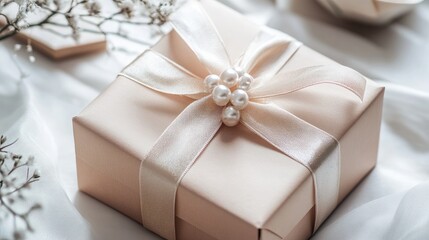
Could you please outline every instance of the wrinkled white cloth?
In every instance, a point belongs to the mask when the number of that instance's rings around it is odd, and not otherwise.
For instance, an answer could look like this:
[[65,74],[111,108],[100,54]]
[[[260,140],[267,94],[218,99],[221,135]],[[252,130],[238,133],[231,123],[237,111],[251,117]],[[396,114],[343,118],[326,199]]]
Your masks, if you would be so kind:
[[[286,11],[276,11],[274,2],[267,0],[221,0],[254,20],[284,31],[321,53],[345,65],[349,66],[386,85],[386,90],[378,165],[369,175],[339,206],[313,238],[319,240],[334,239],[429,239],[429,27],[429,2],[425,2],[409,14],[385,27],[372,27],[345,22],[330,15],[313,0],[290,0]],[[19,81],[19,72],[9,54],[13,48],[14,40],[8,40],[0,44],[0,132],[8,135],[10,139],[20,137],[13,149],[24,154],[34,154],[43,177],[28,193],[32,200],[40,202],[44,208],[31,216],[36,231],[27,239],[160,239],[130,219],[85,194],[78,192],[77,185],[71,118],[76,115],[110,83],[114,80],[117,73],[137,55],[145,46],[132,49],[133,53],[116,51],[58,62],[53,62],[38,54],[36,63],[28,63],[26,54],[20,53],[17,58],[21,67],[29,76]],[[10,231],[10,227],[0,222],[0,239]],[[115,39],[117,44],[128,45]]]

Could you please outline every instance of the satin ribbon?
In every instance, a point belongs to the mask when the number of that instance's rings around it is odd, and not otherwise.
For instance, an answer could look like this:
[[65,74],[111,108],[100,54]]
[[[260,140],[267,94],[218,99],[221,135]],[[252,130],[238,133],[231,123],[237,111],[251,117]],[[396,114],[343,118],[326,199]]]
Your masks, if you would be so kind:
[[[241,123],[285,154],[306,167],[312,173],[316,194],[314,231],[337,205],[340,176],[339,142],[329,134],[272,103],[271,99],[320,84],[329,84],[343,87],[362,100],[365,90],[366,80],[354,70],[340,65],[314,66],[287,72],[279,72],[300,47],[301,43],[284,34],[268,28],[262,27],[259,33],[238,61],[233,65],[223,42],[214,25],[200,4],[195,1],[190,1],[170,17],[173,28],[186,43],[206,69],[207,74],[219,74],[227,68],[238,66],[256,78],[249,91],[250,103],[242,112]],[[140,173],[140,189],[142,221],[144,226],[167,239],[175,239],[175,202],[176,192],[181,180],[220,128],[222,124],[221,119],[222,108],[214,104],[210,94],[204,91],[203,79],[159,53],[152,50],[147,50],[120,74],[150,89],[167,94],[187,96],[195,100],[179,115],[161,135],[141,164]]]

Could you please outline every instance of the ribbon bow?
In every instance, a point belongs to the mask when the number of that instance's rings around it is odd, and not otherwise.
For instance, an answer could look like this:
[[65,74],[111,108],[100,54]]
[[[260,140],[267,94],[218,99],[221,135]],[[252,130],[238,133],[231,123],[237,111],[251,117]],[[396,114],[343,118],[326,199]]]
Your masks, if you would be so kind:
[[148,49],[120,74],[160,93],[187,96],[195,100],[184,109],[158,139],[142,163],[140,170],[140,189],[142,221],[144,226],[167,239],[175,239],[175,198],[178,185],[185,174],[221,127],[222,123],[228,126],[234,126],[239,122],[274,146],[282,152],[309,169],[313,176],[316,192],[316,215],[314,227],[315,230],[336,206],[339,186],[339,149],[338,142],[334,137],[270,102],[272,98],[284,95],[319,84],[334,84],[348,89],[362,100],[366,84],[366,80],[354,70],[340,65],[308,67],[288,72],[280,72],[282,68],[300,47],[301,43],[282,33],[263,27],[239,59],[232,63],[223,42],[211,20],[198,2],[190,1],[170,17],[173,28],[205,67],[206,77],[201,78],[159,53]]

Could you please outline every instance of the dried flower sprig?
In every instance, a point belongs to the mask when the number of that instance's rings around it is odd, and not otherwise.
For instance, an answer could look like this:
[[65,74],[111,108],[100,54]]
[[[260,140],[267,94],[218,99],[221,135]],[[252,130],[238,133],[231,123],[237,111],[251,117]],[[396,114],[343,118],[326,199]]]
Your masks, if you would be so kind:
[[[30,156],[25,160],[22,155],[13,153],[8,150],[9,147],[16,143],[16,140],[10,143],[7,143],[7,138],[1,134],[0,139],[0,227],[9,219],[13,220],[14,231],[12,236],[14,240],[25,239],[25,231],[34,231],[29,219],[30,214],[36,210],[41,208],[41,204],[33,203],[23,211],[20,211],[15,207],[18,203],[26,200],[24,193],[25,190],[30,188],[32,183],[39,181],[41,176],[39,169],[33,169],[34,157]],[[23,224],[25,228],[20,228],[18,224]]]
[[[168,21],[168,16],[175,10],[176,0],[111,0],[116,9],[112,12],[108,13],[103,12],[103,5],[96,0],[0,0],[0,22],[2,19],[4,23],[0,30],[0,40],[10,37],[22,30],[38,26],[65,37],[72,37],[77,40],[83,32],[99,33],[105,35],[113,35],[125,38],[132,41],[139,42],[139,39],[134,39],[122,32],[119,26],[115,32],[104,27],[108,23],[142,25],[150,25],[159,26]],[[37,10],[41,13],[44,17],[36,22],[29,22],[28,16]],[[11,16],[5,12],[14,4],[19,6],[14,16]],[[52,26],[65,28],[71,30],[69,35],[53,29]],[[66,21],[58,21],[59,18]],[[86,26],[79,24],[84,22]]]

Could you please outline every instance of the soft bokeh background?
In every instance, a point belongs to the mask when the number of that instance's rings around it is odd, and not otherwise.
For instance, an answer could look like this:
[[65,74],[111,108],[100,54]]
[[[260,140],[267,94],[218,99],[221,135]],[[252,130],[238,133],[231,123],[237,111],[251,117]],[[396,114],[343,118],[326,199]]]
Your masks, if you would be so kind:
[[[254,21],[267,24],[291,35],[310,47],[343,64],[351,67],[386,86],[386,91],[378,165],[375,169],[338,208],[313,238],[318,239],[429,239],[429,11],[429,1],[425,2],[410,13],[384,27],[376,27],[347,22],[333,17],[313,0],[286,0],[286,11],[277,10],[274,3],[268,0],[221,0],[226,4],[243,13]],[[30,63],[25,53],[18,53],[16,59],[28,77],[20,79],[20,73],[12,61],[14,40],[10,39],[0,43],[0,132],[8,135],[10,139],[19,137],[19,142],[14,146],[14,150],[35,155],[42,174],[41,182],[35,184],[30,194],[31,199],[43,203],[44,209],[31,216],[37,231],[28,239],[159,239],[133,221],[105,205],[78,191],[77,186],[71,118],[76,115],[94,98],[113,81],[118,72],[147,46],[132,45],[120,39],[111,39],[117,50],[58,62],[51,61],[36,53],[37,63]],[[0,225],[0,238],[10,230],[12,226]],[[157,39],[147,34],[148,41],[153,43]]]

